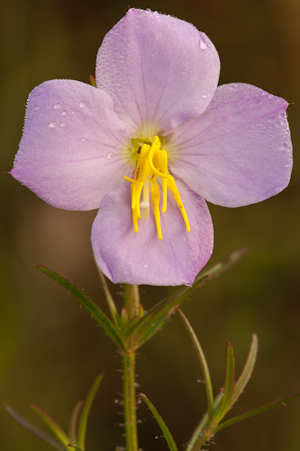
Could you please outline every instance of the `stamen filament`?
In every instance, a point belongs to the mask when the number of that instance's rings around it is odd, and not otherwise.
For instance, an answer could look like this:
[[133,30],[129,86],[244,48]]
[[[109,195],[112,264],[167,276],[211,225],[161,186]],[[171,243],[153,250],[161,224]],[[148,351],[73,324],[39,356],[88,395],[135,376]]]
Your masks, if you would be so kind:
[[[133,223],[134,229],[136,233],[138,232],[137,217],[136,208],[132,206],[132,211]],[[131,188],[131,193],[132,203],[133,205],[133,201],[135,198],[135,190],[136,184],[134,183],[132,183]]]
[[[158,160],[160,167],[161,170],[164,174],[168,175],[168,159],[167,152],[163,149],[158,152]],[[163,200],[162,213],[165,213],[167,208],[167,193],[168,179],[164,177],[163,179],[162,177]]]
[[174,198],[178,205],[186,225],[187,232],[190,232],[190,227],[188,218],[182,201],[177,187],[174,179],[170,174],[168,177],[168,187],[170,190]]

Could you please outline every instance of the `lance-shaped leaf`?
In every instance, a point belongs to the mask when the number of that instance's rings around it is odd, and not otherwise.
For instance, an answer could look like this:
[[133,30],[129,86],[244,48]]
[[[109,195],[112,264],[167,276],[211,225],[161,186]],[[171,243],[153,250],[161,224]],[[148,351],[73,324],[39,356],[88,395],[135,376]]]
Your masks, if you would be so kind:
[[249,380],[252,374],[255,364],[257,355],[258,347],[258,339],[256,334],[252,334],[252,339],[249,352],[246,363],[240,376],[238,380],[235,385],[231,400],[231,407],[235,403],[243,391]]
[[59,451],[66,451],[66,447],[61,444],[55,439],[50,436],[30,422],[8,405],[4,403],[4,408],[7,413],[17,422],[22,426],[31,432],[54,448]]
[[226,375],[224,388],[224,392],[222,400],[214,416],[213,422],[217,425],[221,419],[226,415],[231,406],[231,398],[233,393],[234,387],[235,365],[235,361],[233,348],[231,343],[227,343],[227,354],[226,371]]
[[300,392],[297,392],[297,393],[281,398],[275,401],[246,413],[235,417],[223,422],[219,426],[215,428],[214,433],[215,433],[229,426],[242,420],[246,419],[275,407],[280,405],[284,405],[285,402],[300,396]]
[[116,327],[120,328],[121,326],[121,320],[118,314],[117,309],[112,296],[109,290],[108,285],[106,279],[104,275],[97,266],[98,272],[103,290],[110,310],[112,317]]
[[41,410],[41,409],[34,405],[30,405],[29,407],[43,420],[62,444],[67,447],[71,439],[70,439],[55,421],[47,414]]
[[80,448],[83,451],[85,451],[85,440],[88,417],[88,416],[94,399],[101,382],[104,375],[104,372],[97,377],[88,393],[85,404],[82,410],[82,412],[80,418],[78,429],[78,444]]
[[69,426],[69,436],[71,437],[72,441],[77,441],[77,428],[79,415],[82,408],[85,403],[85,401],[82,401],[78,402],[73,411],[70,419]]
[[145,402],[149,408],[157,422],[167,442],[170,451],[178,451],[178,449],[174,440],[166,424],[159,414],[158,413],[156,409],[150,401],[145,395],[141,393],[137,397],[141,397]]
[[37,268],[57,282],[63,287],[79,301],[84,307],[95,319],[102,327],[114,343],[123,350],[125,350],[125,345],[123,341],[112,322],[90,298],[84,293],[74,285],[66,279],[57,273],[43,266],[37,265]]
[[195,333],[191,325],[182,311],[178,308],[177,310],[179,313],[185,325],[195,347],[200,363],[205,383],[206,392],[208,405],[208,419],[211,420],[213,416],[214,412],[214,403],[213,390],[209,370],[204,353]]

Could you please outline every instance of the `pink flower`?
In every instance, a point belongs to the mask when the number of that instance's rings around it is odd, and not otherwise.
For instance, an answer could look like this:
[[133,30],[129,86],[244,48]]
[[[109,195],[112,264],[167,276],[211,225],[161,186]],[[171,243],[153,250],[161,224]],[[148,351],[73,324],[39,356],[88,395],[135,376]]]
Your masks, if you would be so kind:
[[69,210],[99,210],[93,225],[91,238],[96,261],[103,273],[115,283],[170,285],[190,284],[211,256],[213,245],[213,226],[205,200],[225,207],[237,207],[259,202],[278,193],[288,185],[292,166],[292,147],[286,115],[287,102],[251,85],[243,84],[230,84],[217,87],[220,65],[217,51],[207,36],[185,21],[154,12],[130,9],[105,37],[98,53],[96,68],[96,87],[70,80],[51,80],[36,87],[29,96],[23,135],[11,174],[52,206]]

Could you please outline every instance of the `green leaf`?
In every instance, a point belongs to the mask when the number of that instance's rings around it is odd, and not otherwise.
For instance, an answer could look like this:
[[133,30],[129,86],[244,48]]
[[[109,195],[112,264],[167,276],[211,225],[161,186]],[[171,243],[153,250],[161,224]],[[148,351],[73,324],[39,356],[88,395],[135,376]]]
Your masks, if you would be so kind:
[[81,401],[79,402],[78,402],[73,411],[70,419],[69,426],[69,435],[72,439],[74,441],[78,440],[77,439],[77,427],[79,415],[82,408],[85,403],[85,401]]
[[18,413],[13,408],[6,404],[4,404],[4,408],[7,413],[17,422],[22,426],[34,434],[45,442],[59,451],[66,451],[66,448],[53,438],[37,427]]
[[108,287],[107,282],[105,277],[98,267],[97,267],[102,287],[109,307],[114,323],[117,328],[121,327],[121,320],[118,314],[117,309]]
[[272,408],[280,405],[284,405],[285,402],[300,396],[300,392],[297,392],[297,393],[281,398],[275,401],[246,413],[235,417],[228,420],[222,423],[214,429],[214,433],[218,432],[223,429],[231,425],[247,418],[249,418],[260,413],[268,410]]
[[56,436],[63,445],[67,447],[70,441],[70,439],[55,421],[48,415],[35,405],[29,405],[30,408],[43,420]]
[[97,377],[88,393],[85,404],[82,411],[79,423],[78,432],[78,441],[79,447],[83,450],[81,451],[85,451],[85,438],[88,418],[89,412],[94,399],[101,382],[104,375],[104,372]]
[[208,407],[209,420],[211,420],[213,416],[214,410],[214,405],[213,390],[209,370],[204,353],[195,333],[192,327],[186,317],[178,307],[177,309],[185,325],[195,347],[200,363],[205,383],[206,393],[207,397]]
[[145,395],[141,393],[137,397],[141,397],[145,402],[149,408],[157,422],[167,442],[170,451],[178,451],[178,449],[172,436],[167,426],[161,417],[158,413],[156,409],[150,401]]
[[218,424],[230,408],[231,404],[231,399],[234,387],[235,365],[235,361],[233,348],[231,343],[227,343],[227,354],[226,371],[226,375],[224,389],[224,394],[222,400],[218,409],[213,419],[214,423]]
[[84,293],[66,279],[57,273],[43,266],[37,265],[37,268],[57,282],[76,298],[95,319],[103,328],[107,334],[115,344],[123,350],[126,350],[125,345],[123,341],[112,322],[90,298]]
[[235,403],[243,391],[249,380],[252,374],[255,364],[257,355],[258,347],[258,339],[256,335],[257,334],[253,334],[249,352],[246,363],[242,372],[234,388],[231,400],[231,407]]

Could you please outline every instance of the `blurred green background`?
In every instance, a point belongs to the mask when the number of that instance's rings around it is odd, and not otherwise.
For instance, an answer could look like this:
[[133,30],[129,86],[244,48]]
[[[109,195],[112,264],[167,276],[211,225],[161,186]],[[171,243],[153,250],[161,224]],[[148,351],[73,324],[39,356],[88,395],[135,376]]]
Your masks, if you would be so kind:
[[[29,92],[43,81],[54,78],[70,78],[89,83],[89,75],[93,74],[97,50],[105,34],[126,12],[129,3],[124,0],[52,0],[48,2],[33,0],[3,0],[0,5],[1,155],[1,237],[0,270],[1,286],[0,321],[0,401],[8,403],[32,420],[36,419],[26,404],[34,403],[54,417],[65,428],[75,403],[84,397],[95,375],[105,370],[105,377],[92,410],[88,432],[87,450],[112,450],[123,445],[119,400],[121,391],[120,358],[104,333],[64,290],[36,269],[34,264],[43,264],[62,274],[88,293],[102,308],[106,308],[94,265],[89,237],[95,212],[80,213],[57,210],[46,204],[2,171],[10,171],[21,135],[26,101]],[[218,49],[222,64],[220,83],[248,82],[287,99],[291,104],[288,111],[295,151],[295,164],[291,183],[283,193],[263,203],[233,210],[210,205],[215,227],[215,249],[210,264],[225,259],[228,254],[243,246],[250,250],[240,263],[198,292],[183,308],[199,336],[207,357],[216,392],[224,383],[226,341],[233,342],[239,372],[246,357],[252,331],[258,334],[260,346],[257,366],[247,389],[231,414],[243,412],[300,389],[299,218],[300,181],[298,152],[300,139],[299,132],[300,0],[147,0],[129,6],[153,9],[185,19],[207,34]],[[206,407],[204,385],[196,381],[202,378],[194,350],[179,318],[174,314],[162,331],[143,347],[138,362],[140,390],[149,396],[171,429],[179,447],[186,442]],[[263,451],[298,451],[300,447],[299,417],[300,399],[220,432],[215,439],[218,451]],[[0,450],[48,451],[50,447],[24,430],[0,410]],[[141,448],[148,450],[166,450],[167,446],[158,429],[148,410],[142,405],[138,409]],[[142,301],[147,308],[168,292],[168,288],[141,287]],[[121,287],[114,287],[118,304],[122,304]]]

